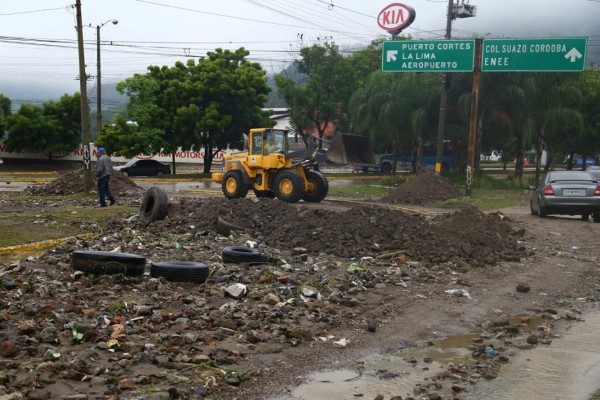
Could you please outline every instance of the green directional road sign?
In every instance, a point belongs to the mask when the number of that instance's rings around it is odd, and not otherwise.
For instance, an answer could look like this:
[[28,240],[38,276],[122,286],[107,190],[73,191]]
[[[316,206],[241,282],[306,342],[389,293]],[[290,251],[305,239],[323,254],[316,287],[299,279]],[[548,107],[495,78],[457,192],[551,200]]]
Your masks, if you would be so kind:
[[585,57],[587,42],[587,38],[526,38],[522,39],[484,39],[481,66],[483,72],[514,71],[553,71],[557,72],[564,71],[583,71],[585,67]]
[[383,42],[382,67],[382,71],[387,72],[469,72],[473,71],[474,65],[475,40],[468,40],[406,41],[389,41]]

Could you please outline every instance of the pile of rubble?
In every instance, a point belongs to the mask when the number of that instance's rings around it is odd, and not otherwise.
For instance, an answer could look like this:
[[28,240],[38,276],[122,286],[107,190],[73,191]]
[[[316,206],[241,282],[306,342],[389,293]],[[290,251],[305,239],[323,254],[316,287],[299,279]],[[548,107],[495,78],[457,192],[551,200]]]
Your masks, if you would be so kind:
[[436,174],[429,172],[418,174],[412,181],[401,185],[391,191],[381,199],[382,202],[396,204],[415,204],[422,205],[454,198],[461,198],[461,193],[456,186],[445,178]]

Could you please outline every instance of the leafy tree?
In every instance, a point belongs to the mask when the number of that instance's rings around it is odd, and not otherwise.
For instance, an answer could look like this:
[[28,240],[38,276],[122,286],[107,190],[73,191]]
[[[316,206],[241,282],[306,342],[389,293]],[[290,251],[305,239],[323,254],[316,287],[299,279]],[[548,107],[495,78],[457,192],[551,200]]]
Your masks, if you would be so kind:
[[58,102],[48,101],[41,108],[30,104],[22,104],[18,112],[8,117],[7,126],[9,133],[8,138],[5,143],[9,152],[15,152],[23,151],[30,152],[40,152],[52,159],[54,155],[67,153],[76,149],[81,145],[80,110],[80,95],[77,93],[72,96],[65,94]]
[[4,138],[4,132],[6,128],[6,120],[11,114],[11,100],[7,97],[1,94],[0,95],[0,139]]
[[[129,115],[139,126],[138,138],[142,143],[139,148],[151,148],[150,154],[162,150],[174,154],[179,146],[184,150],[204,150],[204,173],[210,172],[212,161],[217,152],[229,146],[236,147],[243,143],[243,133],[254,127],[270,127],[274,124],[261,108],[267,100],[266,96],[270,90],[266,83],[265,72],[259,64],[247,61],[248,51],[242,48],[235,51],[217,49],[198,61],[190,60],[185,64],[177,62],[174,67],[164,67],[150,66],[146,75],[136,75],[117,85],[120,92],[129,94],[130,100],[128,108]],[[104,140],[103,134],[99,139]]]
[[[291,115],[290,119],[293,126],[304,137],[305,143],[310,129],[317,129],[319,139],[323,139],[331,124],[336,124],[338,129],[344,130],[348,128],[348,121],[346,113],[347,104],[355,88],[352,70],[348,59],[341,54],[337,45],[333,43],[327,43],[304,47],[300,51],[301,59],[296,62],[298,71],[309,76],[306,85],[299,85],[290,77],[283,74],[276,76],[276,82],[279,92],[291,108]],[[319,141],[319,148],[323,143]]]

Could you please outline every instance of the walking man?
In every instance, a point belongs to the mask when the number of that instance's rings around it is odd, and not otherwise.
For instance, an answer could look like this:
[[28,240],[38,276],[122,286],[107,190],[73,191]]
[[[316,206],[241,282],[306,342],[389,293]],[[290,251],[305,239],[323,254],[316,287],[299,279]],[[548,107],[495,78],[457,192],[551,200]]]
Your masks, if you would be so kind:
[[99,198],[100,207],[106,207],[106,198],[108,198],[111,206],[115,204],[116,199],[110,190],[109,185],[110,178],[113,171],[113,167],[112,160],[106,154],[106,149],[100,146],[97,150],[96,156],[98,157],[96,168],[97,187]]

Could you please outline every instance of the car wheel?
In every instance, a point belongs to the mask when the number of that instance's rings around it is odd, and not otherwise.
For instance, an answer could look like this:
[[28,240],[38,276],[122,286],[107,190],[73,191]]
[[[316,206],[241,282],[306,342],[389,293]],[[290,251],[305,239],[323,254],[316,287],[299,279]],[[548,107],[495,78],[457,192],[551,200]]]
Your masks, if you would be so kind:
[[530,199],[530,209],[531,215],[537,215],[537,211],[534,209],[533,204],[533,199]]
[[538,211],[538,215],[540,218],[544,218],[547,216],[547,212],[545,208],[545,207],[542,206],[541,201],[542,200],[538,199],[538,208],[537,213]]
[[121,172],[124,177],[129,177],[129,173],[127,171],[123,171]]
[[121,273],[128,276],[139,276],[143,275],[145,268],[146,258],[142,256],[134,254],[126,253],[102,251],[84,250],[75,250],[71,256],[71,263],[73,270],[99,275],[109,275]]
[[600,223],[600,211],[595,211],[593,214],[593,221],[596,223]]
[[202,283],[206,281],[209,275],[209,269],[207,265],[199,262],[179,261],[167,261],[163,262],[152,262],[150,268],[150,275],[155,278],[164,277],[167,281],[180,282],[189,282]]
[[380,169],[382,173],[390,173],[392,170],[392,165],[389,163],[385,163],[381,165]]
[[590,216],[590,213],[583,213],[581,216],[581,220],[586,221],[588,221]]
[[259,250],[251,248],[240,246],[227,246],[222,251],[222,258],[224,262],[239,263],[263,263],[263,258]]
[[155,221],[164,219],[167,215],[168,199],[166,192],[162,189],[157,187],[151,187],[146,193],[139,211],[139,216],[142,223],[146,226]]

